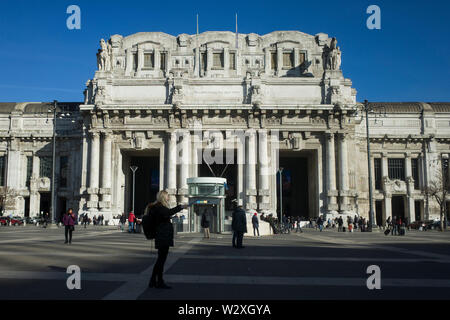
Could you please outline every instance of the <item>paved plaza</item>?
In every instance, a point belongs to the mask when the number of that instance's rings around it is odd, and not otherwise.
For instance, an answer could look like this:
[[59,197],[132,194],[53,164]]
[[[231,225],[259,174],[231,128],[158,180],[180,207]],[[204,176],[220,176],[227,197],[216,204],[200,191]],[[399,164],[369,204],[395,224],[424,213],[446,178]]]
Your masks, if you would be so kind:
[[[77,225],[72,245],[64,245],[64,228],[42,228],[34,226],[0,228],[0,299],[86,299],[215,300],[245,299],[258,300],[358,299],[450,299],[450,233],[410,231],[404,236],[384,236],[383,232],[365,233],[339,233],[334,230],[326,230],[322,233],[313,229],[304,229],[304,233],[295,233],[254,238],[244,237],[244,249],[231,248],[231,235],[214,235],[208,240],[203,239],[201,234],[178,234],[165,266],[166,281],[174,287],[170,290],[147,289],[147,283],[156,258],[156,251],[152,246],[152,241],[145,240],[144,235],[123,233],[115,227],[91,226],[85,229]],[[381,290],[369,290],[366,285],[369,275],[366,268],[371,265],[379,265],[381,273]],[[68,290],[66,283],[70,275],[66,273],[67,267],[76,264],[81,270],[81,289]]]

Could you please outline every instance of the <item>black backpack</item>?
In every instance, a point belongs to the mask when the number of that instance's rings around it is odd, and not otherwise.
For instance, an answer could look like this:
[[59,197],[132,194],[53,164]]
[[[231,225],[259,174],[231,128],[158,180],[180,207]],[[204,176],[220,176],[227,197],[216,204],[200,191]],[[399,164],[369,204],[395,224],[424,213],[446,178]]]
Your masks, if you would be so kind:
[[151,208],[147,211],[149,212],[143,216],[142,222],[142,226],[144,233],[145,236],[148,240],[155,239],[156,236],[157,222],[153,213],[153,211]]

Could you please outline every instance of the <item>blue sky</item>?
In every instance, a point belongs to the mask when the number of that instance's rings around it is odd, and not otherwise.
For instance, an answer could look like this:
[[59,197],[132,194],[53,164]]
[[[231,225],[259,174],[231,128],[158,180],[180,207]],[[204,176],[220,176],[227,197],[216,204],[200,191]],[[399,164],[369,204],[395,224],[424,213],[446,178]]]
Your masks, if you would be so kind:
[[[95,0],[47,1],[1,0],[0,5],[0,102],[27,101],[82,101],[85,82],[93,77],[96,67],[96,54],[101,37],[107,39],[114,34],[128,35],[144,31],[160,31],[175,35],[196,32],[196,14],[199,14],[200,31],[235,30],[235,13],[239,14],[239,33],[250,33],[265,34],[275,30],[297,30],[314,35],[322,31],[336,38],[342,51],[342,67],[345,77],[351,79],[358,93],[358,101],[450,101],[450,1],[444,0],[415,1],[397,0],[384,1],[378,0],[341,1],[337,0],[305,1],[233,1],[181,1]],[[381,8],[381,30],[369,30],[366,26],[366,8],[373,3]],[[81,30],[67,30],[67,6],[77,4],[81,9]]]

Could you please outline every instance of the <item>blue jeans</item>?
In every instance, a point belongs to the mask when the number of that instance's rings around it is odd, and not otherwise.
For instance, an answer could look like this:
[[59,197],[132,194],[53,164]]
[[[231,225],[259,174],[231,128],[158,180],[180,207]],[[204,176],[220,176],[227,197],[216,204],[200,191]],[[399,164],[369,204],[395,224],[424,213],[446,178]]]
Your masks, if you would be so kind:
[[259,236],[260,236],[259,231],[259,226],[257,225],[253,225],[253,230],[254,236],[256,236],[256,232],[254,231],[257,231],[258,235]]
[[323,228],[323,225],[319,225],[320,232],[322,232]]
[[129,230],[127,231],[131,232],[134,231],[134,222],[129,222]]

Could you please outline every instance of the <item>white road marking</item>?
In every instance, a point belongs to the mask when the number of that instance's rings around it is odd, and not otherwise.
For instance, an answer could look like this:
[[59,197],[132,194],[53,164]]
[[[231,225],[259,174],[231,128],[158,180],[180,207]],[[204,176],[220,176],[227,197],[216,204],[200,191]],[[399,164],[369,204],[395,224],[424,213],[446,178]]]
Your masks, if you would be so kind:
[[[104,297],[103,296],[103,300],[135,300],[148,288],[148,284],[153,269],[154,263],[145,270],[139,274],[139,276],[128,281],[124,284],[109,294]],[[165,264],[165,270],[169,269],[182,257],[184,253],[188,252],[193,246],[193,245],[198,243],[201,239],[193,239],[180,248],[177,255],[173,255],[169,254]]]

